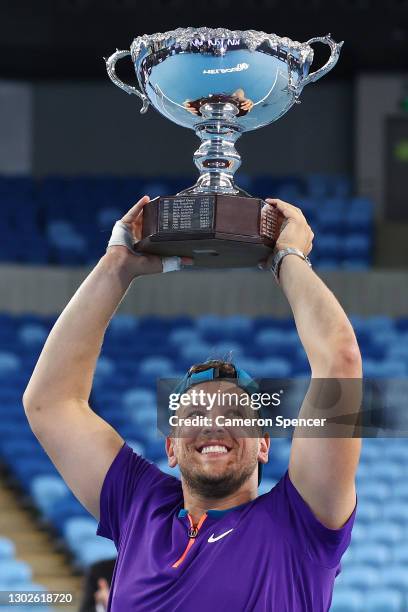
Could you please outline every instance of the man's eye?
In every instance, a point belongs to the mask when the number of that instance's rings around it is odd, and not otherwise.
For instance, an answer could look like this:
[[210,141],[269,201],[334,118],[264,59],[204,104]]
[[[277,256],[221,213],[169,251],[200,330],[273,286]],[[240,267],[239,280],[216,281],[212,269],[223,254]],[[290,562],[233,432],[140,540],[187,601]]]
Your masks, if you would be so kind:
[[243,417],[244,415],[242,411],[238,409],[229,409],[225,414],[225,416],[238,417]]
[[196,410],[191,412],[186,415],[186,418],[190,418],[196,416],[200,416],[203,414],[200,411]]

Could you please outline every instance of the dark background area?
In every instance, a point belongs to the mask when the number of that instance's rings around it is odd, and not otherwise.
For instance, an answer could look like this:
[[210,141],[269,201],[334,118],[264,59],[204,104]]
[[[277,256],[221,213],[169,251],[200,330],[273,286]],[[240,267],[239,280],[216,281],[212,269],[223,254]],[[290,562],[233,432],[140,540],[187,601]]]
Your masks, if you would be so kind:
[[[360,71],[403,71],[407,65],[408,25],[408,0],[273,0],[208,0],[199,3],[185,0],[150,0],[146,2],[131,0],[43,0],[39,3],[28,0],[1,0],[0,5],[0,74],[3,78],[60,79],[74,78],[106,80],[105,67],[101,55],[109,55],[116,47],[128,49],[135,36],[189,26],[226,27],[230,29],[257,29],[302,41],[331,32],[335,39],[348,41],[342,51],[342,60],[327,79],[337,79],[349,77]],[[316,45],[315,64],[325,61],[328,50],[321,45]]]

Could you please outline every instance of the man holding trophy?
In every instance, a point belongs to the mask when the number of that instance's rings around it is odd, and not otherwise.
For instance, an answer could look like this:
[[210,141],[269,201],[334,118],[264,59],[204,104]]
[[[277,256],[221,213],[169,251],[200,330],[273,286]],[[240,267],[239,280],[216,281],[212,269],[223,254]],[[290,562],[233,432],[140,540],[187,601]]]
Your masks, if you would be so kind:
[[[353,437],[309,437],[295,430],[288,471],[271,491],[258,497],[261,468],[268,460],[270,436],[239,437],[227,427],[198,427],[190,437],[167,436],[165,445],[170,467],[180,466],[181,482],[134,453],[115,430],[92,410],[88,404],[95,367],[108,324],[129,288],[143,275],[160,273],[217,262],[217,267],[257,263],[274,275],[289,303],[315,379],[361,379],[361,358],[353,329],[338,301],[312,269],[308,259],[314,235],[300,209],[281,200],[252,198],[236,187],[226,160],[235,158],[230,146],[219,142],[216,137],[199,159],[208,163],[196,186],[174,196],[152,200],[143,196],[115,226],[105,254],[74,295],[51,331],[24,395],[24,408],[33,431],[74,494],[99,522],[98,534],[114,540],[118,554],[107,608],[113,612],[220,610],[267,612],[326,612],[330,606],[334,582],[350,539],[356,507],[355,477],[360,451],[360,440]],[[198,67],[216,76],[238,74],[246,63],[250,71],[252,57],[245,53],[226,66],[227,48],[266,56],[287,62],[289,38],[268,46],[259,33],[202,30],[191,32],[184,30],[153,37],[152,52],[159,54],[161,61],[147,54],[139,69],[147,80],[157,67],[181,55],[203,57],[207,63]],[[228,88],[222,87],[206,102],[198,87],[193,96],[181,92],[179,112],[191,117],[196,129],[229,136],[237,127],[233,102],[220,98]],[[181,383],[187,395],[197,388],[211,392],[233,386],[238,393],[251,395],[251,377],[231,363],[219,361],[193,366]],[[258,221],[257,232],[239,233],[239,219],[230,232],[219,229],[228,218],[235,197],[236,218],[243,203],[248,224]],[[305,75],[310,53],[297,43],[298,58],[287,65]],[[247,116],[257,111],[258,94],[247,83],[241,88],[253,105]],[[184,107],[183,101],[200,99],[199,116]],[[295,85],[279,95],[296,97],[300,82],[293,78]],[[222,64],[207,62],[215,49]],[[154,90],[163,102],[164,82]],[[309,407],[306,399],[299,414],[307,414]]]

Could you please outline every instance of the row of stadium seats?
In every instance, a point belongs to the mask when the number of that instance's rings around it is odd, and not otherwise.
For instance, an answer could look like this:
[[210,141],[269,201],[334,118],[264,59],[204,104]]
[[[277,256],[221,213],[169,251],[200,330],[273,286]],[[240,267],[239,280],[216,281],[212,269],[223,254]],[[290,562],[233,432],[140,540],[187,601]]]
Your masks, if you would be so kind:
[[[140,319],[120,314],[113,321],[106,335],[103,353],[98,363],[95,381],[95,387],[116,389],[128,384],[130,378],[139,383],[144,381],[147,386],[154,385],[157,377],[179,377],[192,364],[213,357],[230,356],[256,377],[276,377],[307,376],[311,372],[292,320],[274,320],[266,317],[258,321],[252,321],[246,317],[229,317],[203,316],[194,321],[188,317],[178,317],[173,324],[170,318],[148,317]],[[408,319],[392,321],[386,317],[373,317],[364,321],[357,317],[351,317],[364,359],[364,370],[366,377],[382,377],[395,378],[407,376],[408,371]],[[4,315],[0,319],[0,373],[10,380],[18,379],[31,373],[34,363],[56,318],[51,317],[37,318],[29,316],[13,319]]]
[[[104,253],[113,223],[144,193],[154,196],[174,194],[185,186],[191,184],[191,179],[171,179],[165,178],[151,182],[135,177],[74,177],[51,177],[41,180],[0,177],[0,196],[2,204],[2,218],[0,222],[0,261],[6,261],[36,264],[52,264],[73,265],[95,263]],[[252,180],[242,176],[242,185],[252,193],[266,197],[269,193],[288,201],[296,202],[304,211],[318,238],[313,251],[313,263],[322,268],[343,267],[357,269],[364,269],[371,265],[373,237],[373,204],[365,198],[352,197],[350,182],[346,177],[312,176],[301,179],[294,177],[278,179],[259,177]]]

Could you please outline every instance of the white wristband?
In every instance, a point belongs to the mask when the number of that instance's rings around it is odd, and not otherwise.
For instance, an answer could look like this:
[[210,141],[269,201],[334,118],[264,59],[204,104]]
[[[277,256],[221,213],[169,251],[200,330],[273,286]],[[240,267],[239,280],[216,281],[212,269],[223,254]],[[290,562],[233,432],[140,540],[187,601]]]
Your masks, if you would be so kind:
[[177,256],[173,256],[171,257],[162,257],[162,259],[163,273],[175,271],[179,271],[181,268],[181,258]]
[[[112,246],[124,246],[133,254],[137,256],[143,256],[143,253],[139,252],[134,248],[138,243],[134,241],[132,233],[128,225],[120,220],[114,225],[110,239],[108,243],[108,248]],[[163,274],[164,273],[181,270],[181,258],[176,256],[171,257],[162,257]]]
[[119,220],[115,224],[113,227],[112,232],[110,239],[108,243],[108,248],[112,246],[125,246],[130,251],[134,254],[136,254],[134,248],[134,242],[132,234],[127,224]]

